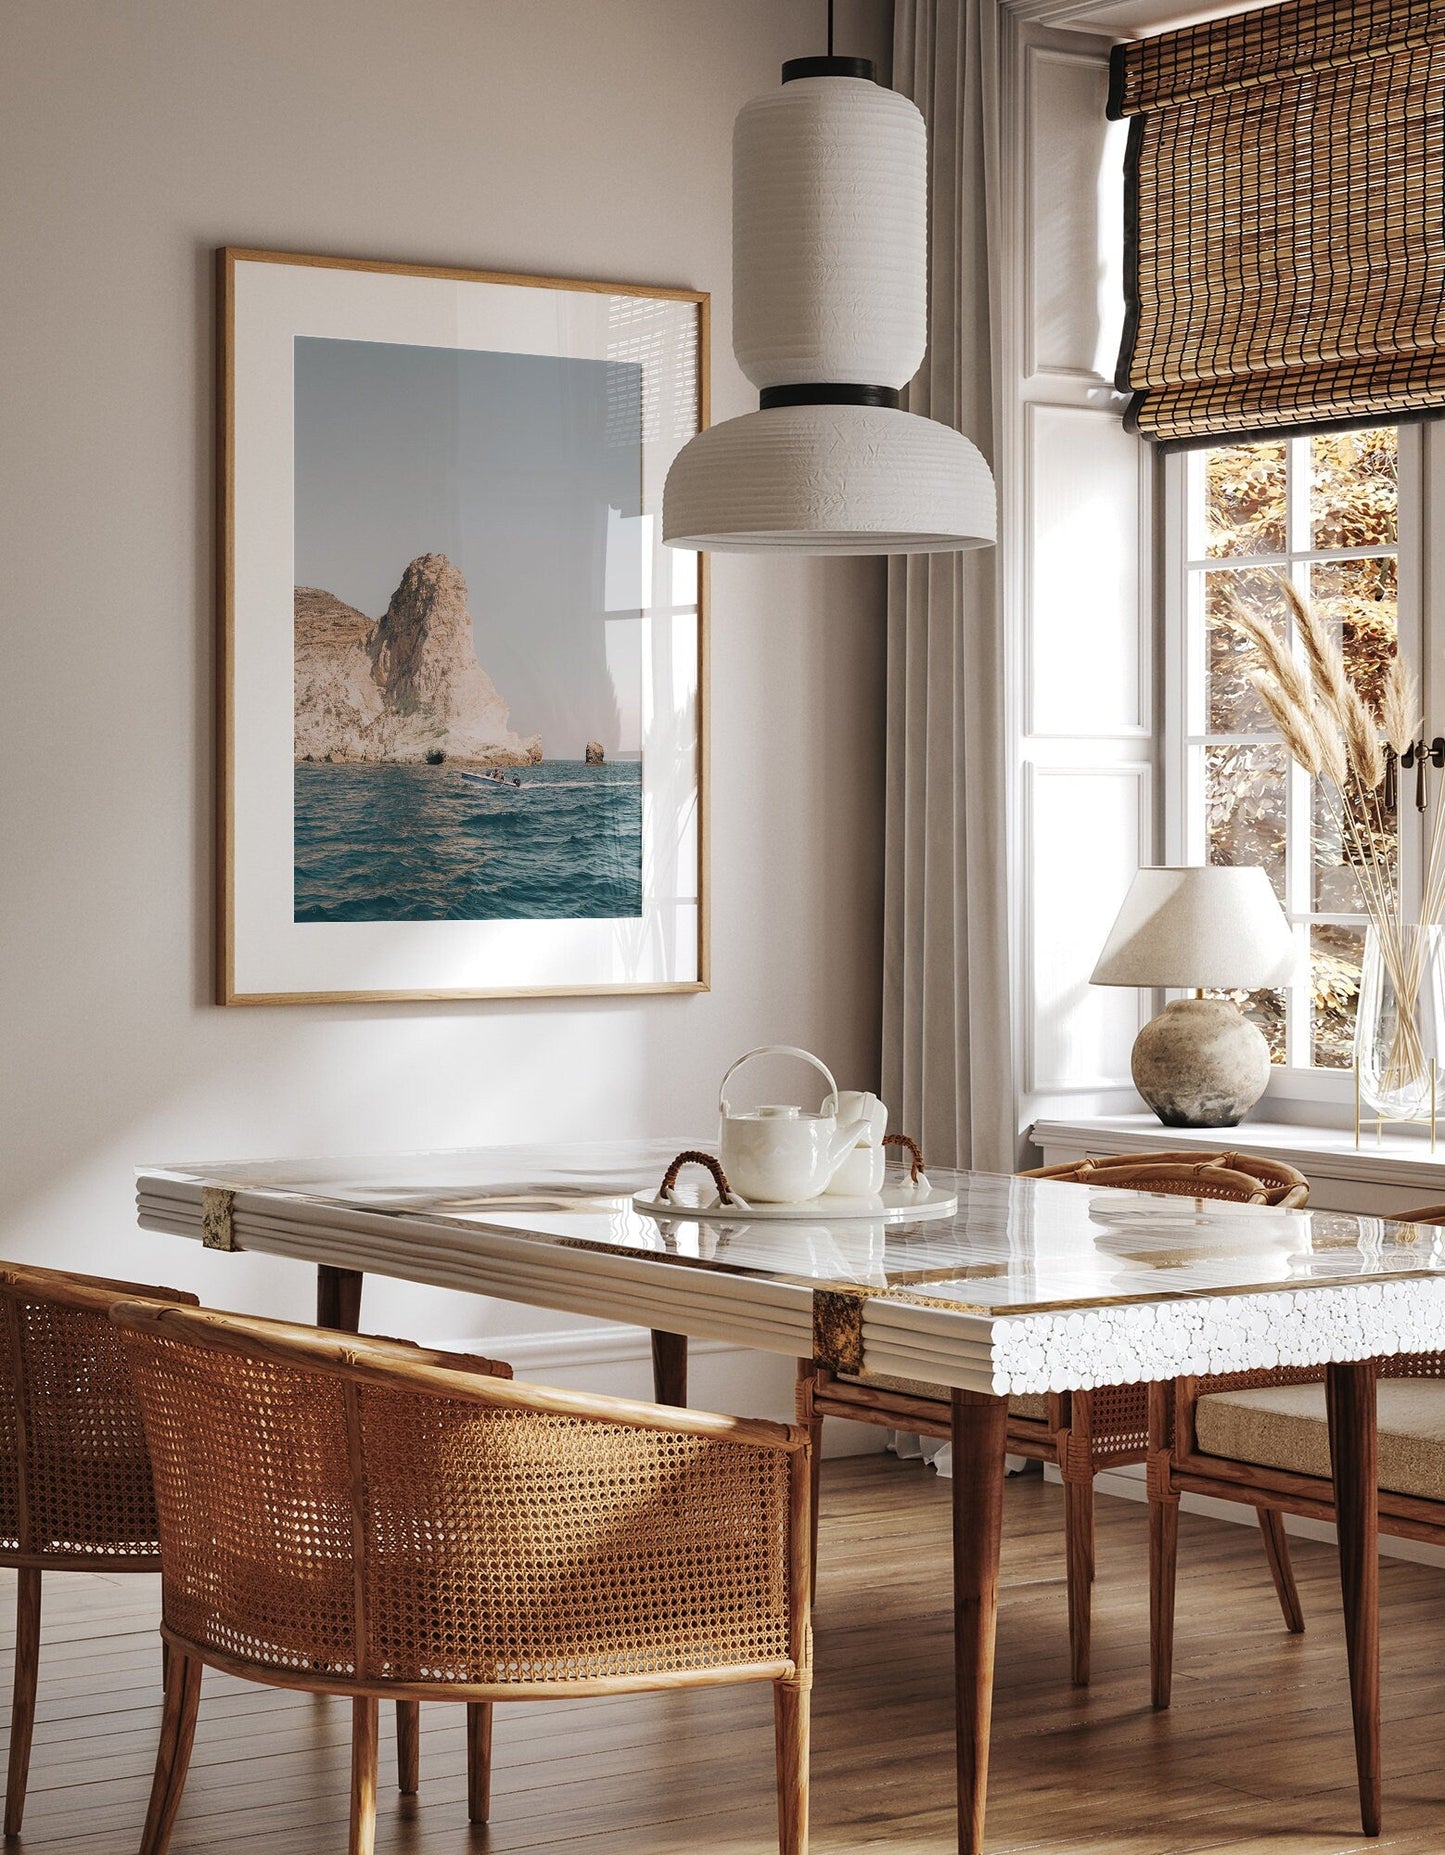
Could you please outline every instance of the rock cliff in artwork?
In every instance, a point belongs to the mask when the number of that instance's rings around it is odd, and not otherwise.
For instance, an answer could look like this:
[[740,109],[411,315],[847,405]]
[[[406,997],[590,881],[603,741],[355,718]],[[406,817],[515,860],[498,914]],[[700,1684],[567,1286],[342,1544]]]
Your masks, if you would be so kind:
[[476,658],[465,580],[444,554],[427,554],[410,562],[384,616],[376,622],[321,588],[295,588],[295,759],[334,762],[419,762],[431,757],[500,764],[525,764],[542,760],[541,736],[522,737],[511,731],[509,707]]

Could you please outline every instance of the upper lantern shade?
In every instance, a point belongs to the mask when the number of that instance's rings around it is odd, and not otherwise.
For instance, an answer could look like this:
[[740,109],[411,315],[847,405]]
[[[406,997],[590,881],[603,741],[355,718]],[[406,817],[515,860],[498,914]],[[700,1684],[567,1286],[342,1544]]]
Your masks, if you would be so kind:
[[916,106],[900,93],[855,77],[799,78],[747,104],[736,118],[733,147],[733,342],[736,359],[758,388],[843,381],[900,390],[918,369],[926,348],[927,146],[926,124]]

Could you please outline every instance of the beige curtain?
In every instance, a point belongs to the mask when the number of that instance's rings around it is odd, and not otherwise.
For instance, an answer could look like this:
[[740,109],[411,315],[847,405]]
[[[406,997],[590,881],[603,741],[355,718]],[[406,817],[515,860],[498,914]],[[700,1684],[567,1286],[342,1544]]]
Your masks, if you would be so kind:
[[[1010,1018],[1005,789],[1007,735],[997,550],[893,558],[889,562],[883,1082],[896,1126],[915,1134],[934,1162],[1013,1171],[1018,1148]],[[999,371],[997,362],[1000,145],[997,99],[997,0],[895,0],[894,86],[915,101],[928,122],[930,145],[930,309],[928,356],[908,391],[908,407],[962,429],[995,465]]]

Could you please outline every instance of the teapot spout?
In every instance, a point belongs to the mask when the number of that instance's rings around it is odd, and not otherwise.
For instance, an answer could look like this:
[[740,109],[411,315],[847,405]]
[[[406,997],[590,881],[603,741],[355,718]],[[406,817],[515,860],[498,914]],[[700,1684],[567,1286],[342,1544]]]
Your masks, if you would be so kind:
[[826,1156],[826,1164],[830,1181],[870,1129],[870,1117],[864,1113],[838,1129],[828,1146]]

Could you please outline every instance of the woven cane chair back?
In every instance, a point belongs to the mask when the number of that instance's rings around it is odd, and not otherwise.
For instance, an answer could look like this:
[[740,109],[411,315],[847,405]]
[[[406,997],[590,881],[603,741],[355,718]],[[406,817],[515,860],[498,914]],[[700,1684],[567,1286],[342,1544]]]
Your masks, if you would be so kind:
[[317,1689],[467,1691],[648,1687],[660,1673],[762,1666],[775,1678],[788,1667],[795,1641],[789,1514],[792,1457],[803,1438],[783,1428],[544,1391],[393,1343],[325,1338],[312,1331],[203,1313],[119,1309],[154,1460],[163,1552],[165,1628],[201,1658]]
[[1309,1184],[1305,1176],[1282,1162],[1232,1152],[1204,1155],[1192,1152],[1165,1152],[1106,1156],[1023,1172],[1017,1176],[1253,1204],[1278,1208],[1299,1208],[1308,1202]]
[[195,1297],[174,1290],[0,1264],[0,1562],[54,1568],[158,1569],[159,1551],[149,1457],[122,1339],[107,1317],[118,1300],[144,1297],[194,1306]]

